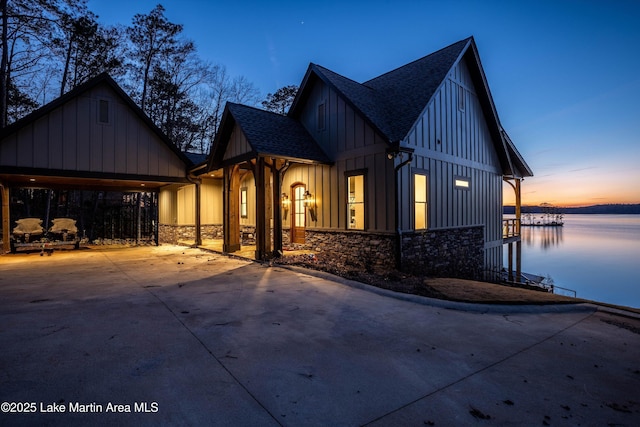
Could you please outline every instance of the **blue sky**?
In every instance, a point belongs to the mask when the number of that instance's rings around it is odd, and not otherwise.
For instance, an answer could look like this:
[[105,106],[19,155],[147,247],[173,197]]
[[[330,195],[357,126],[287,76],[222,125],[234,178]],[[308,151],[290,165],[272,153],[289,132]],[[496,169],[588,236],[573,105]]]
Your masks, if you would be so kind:
[[[89,8],[99,15],[101,23],[130,25],[134,13],[147,13],[159,3],[165,6],[168,20],[184,25],[184,36],[194,40],[202,59],[225,65],[231,74],[245,76],[265,95],[284,85],[299,84],[310,62],[315,62],[356,81],[364,81],[467,37],[474,35],[501,122],[536,175],[523,183],[523,204],[547,202],[562,205],[579,205],[603,203],[640,203],[640,0],[587,1],[417,1],[403,0],[333,1],[306,1],[106,0],[89,0]],[[505,189],[505,203],[510,202],[511,192]]]

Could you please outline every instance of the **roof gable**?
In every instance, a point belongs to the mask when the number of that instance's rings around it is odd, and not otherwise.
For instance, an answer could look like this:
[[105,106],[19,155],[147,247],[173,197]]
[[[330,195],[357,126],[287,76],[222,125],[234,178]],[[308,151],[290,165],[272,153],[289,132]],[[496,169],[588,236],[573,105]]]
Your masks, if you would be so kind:
[[364,86],[374,89],[384,100],[393,116],[390,139],[396,141],[403,139],[409,132],[411,128],[421,115],[434,94],[441,85],[452,68],[470,43],[472,39],[468,38],[453,44],[438,51],[363,83]]
[[186,182],[187,166],[192,164],[186,157],[150,120],[108,75],[102,74],[8,126],[0,131],[0,164],[2,171],[2,178],[13,185],[36,182],[40,185],[57,185],[61,184],[87,187],[105,186],[129,188],[131,180],[158,186],[168,182]]
[[0,143],[8,136],[31,124],[72,100],[100,85],[105,84],[111,88],[116,94],[146,125],[185,165],[192,165],[191,160],[175,146],[171,140],[163,133],[143,111],[122,89],[107,73],[102,73],[47,104],[0,130]]
[[225,154],[229,145],[229,139],[236,125],[241,129],[251,150],[250,157],[277,157],[297,161],[326,163],[330,160],[301,124],[290,117],[235,103],[227,103],[224,111],[220,129],[213,143],[209,166],[209,170],[216,169],[228,160],[235,161],[239,159],[226,158]]
[[435,94],[444,83],[453,67],[461,61],[466,61],[470,71],[502,168],[505,174],[517,173],[514,168],[531,177],[532,172],[511,141],[503,136],[504,132],[500,123],[473,37],[469,37],[403,66],[362,83],[358,83],[316,64],[310,64],[294,102],[289,112],[290,117],[298,117],[312,88],[313,79],[320,79],[337,91],[359,114],[391,144],[396,144],[406,138],[415,124],[424,113]]

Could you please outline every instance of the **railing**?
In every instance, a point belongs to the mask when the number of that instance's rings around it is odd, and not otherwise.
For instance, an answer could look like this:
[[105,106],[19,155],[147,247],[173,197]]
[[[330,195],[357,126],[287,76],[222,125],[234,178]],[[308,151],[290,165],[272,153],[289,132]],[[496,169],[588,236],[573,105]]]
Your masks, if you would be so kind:
[[503,219],[503,239],[506,239],[520,236],[520,219]]

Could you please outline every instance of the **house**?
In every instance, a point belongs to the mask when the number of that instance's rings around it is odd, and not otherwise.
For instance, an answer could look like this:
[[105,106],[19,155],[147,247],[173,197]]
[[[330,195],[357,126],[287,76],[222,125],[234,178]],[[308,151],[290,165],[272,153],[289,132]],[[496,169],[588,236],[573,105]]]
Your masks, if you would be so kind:
[[[209,159],[191,171],[200,180],[196,188],[177,190],[165,195],[177,201],[199,199],[200,222],[193,213],[189,219],[208,227],[222,219],[215,236],[223,235],[225,252],[240,250],[243,234],[255,234],[255,258],[264,259],[280,255],[285,247],[314,250],[348,265],[373,270],[400,269],[411,273],[495,280],[503,265],[502,180],[511,180],[519,198],[520,180],[533,174],[500,124],[473,37],[468,38],[361,84],[316,64],[310,64],[289,113],[284,116],[237,104],[227,104]],[[204,213],[217,205],[216,212]],[[181,197],[179,191],[191,191]]]
[[509,245],[509,271],[512,263],[512,244],[520,254],[519,223],[504,225],[502,217],[502,192],[504,180],[513,186],[519,206],[521,180],[533,174],[500,123],[473,38],[468,38],[361,84],[316,64],[310,64],[287,116],[237,104],[227,104],[209,157],[189,157],[179,152],[119,87],[104,74],[4,129],[0,137],[0,184],[3,202],[3,232],[6,252],[9,225],[9,189],[18,186],[67,187],[151,192],[158,201],[158,242],[202,244],[203,240],[222,240],[222,250],[232,254],[246,246],[255,247],[254,258],[264,260],[282,255],[288,249],[308,249],[348,266],[374,271],[398,270],[429,275],[497,280],[502,269],[504,243]]

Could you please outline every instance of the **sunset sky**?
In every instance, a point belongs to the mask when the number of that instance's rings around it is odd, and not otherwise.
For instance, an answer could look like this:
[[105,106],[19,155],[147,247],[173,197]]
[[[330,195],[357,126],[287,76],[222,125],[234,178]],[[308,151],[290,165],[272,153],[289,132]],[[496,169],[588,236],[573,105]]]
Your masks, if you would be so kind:
[[[148,13],[159,3],[165,6],[168,20],[184,25],[184,35],[194,41],[202,58],[211,62],[225,65],[231,74],[244,76],[258,87],[264,95],[285,85],[299,84],[310,61],[316,63],[354,80],[362,82],[469,36],[474,35],[501,123],[536,175],[523,183],[523,204],[533,205],[545,202],[565,206],[611,203],[640,203],[640,0],[590,1],[419,1],[397,0],[337,1],[333,0],[313,1],[101,0],[89,0],[89,6],[102,23],[130,25],[134,13]],[[506,187],[505,204],[513,203],[512,191]]]

